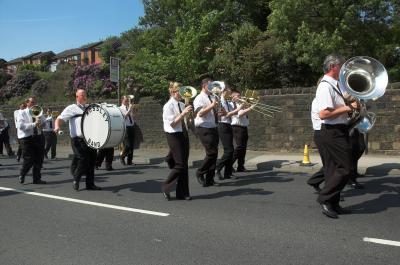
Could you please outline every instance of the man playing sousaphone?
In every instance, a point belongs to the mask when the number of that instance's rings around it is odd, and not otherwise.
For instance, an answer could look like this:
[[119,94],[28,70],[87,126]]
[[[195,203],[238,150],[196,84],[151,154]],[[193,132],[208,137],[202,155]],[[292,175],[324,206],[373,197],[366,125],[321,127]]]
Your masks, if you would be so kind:
[[[134,120],[137,110],[132,103],[133,96],[123,96],[121,99],[121,104],[120,109],[125,118],[126,133],[122,144],[123,146],[122,151],[120,157],[120,161],[122,165],[132,165],[134,146],[135,135],[134,134]],[[127,162],[125,162],[125,158],[127,158]]]

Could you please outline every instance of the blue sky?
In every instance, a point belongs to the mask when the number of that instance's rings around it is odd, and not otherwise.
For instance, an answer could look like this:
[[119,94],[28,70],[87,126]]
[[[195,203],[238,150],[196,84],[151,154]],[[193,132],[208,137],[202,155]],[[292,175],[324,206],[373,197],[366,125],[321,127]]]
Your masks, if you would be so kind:
[[38,51],[51,51],[58,53],[64,50],[72,48],[77,48],[90,42],[94,42],[112,36],[118,36],[123,32],[136,26],[140,17],[144,14],[142,1],[137,0],[30,0],[0,0],[0,58],[4,58],[8,61]]

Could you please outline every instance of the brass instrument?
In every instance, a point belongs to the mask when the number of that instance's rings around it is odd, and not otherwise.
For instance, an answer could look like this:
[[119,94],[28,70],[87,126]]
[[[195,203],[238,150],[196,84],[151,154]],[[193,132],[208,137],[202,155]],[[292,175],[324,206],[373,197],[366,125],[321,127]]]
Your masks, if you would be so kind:
[[355,98],[359,102],[360,108],[359,110],[353,111],[350,121],[351,128],[357,128],[362,133],[366,133],[374,126],[376,119],[375,113],[367,111],[366,101],[371,99],[375,100],[384,95],[388,82],[388,75],[386,69],[380,62],[373,58],[365,56],[358,56],[350,59],[343,64],[340,70],[339,77],[339,83],[343,89],[345,89],[349,95]]
[[[179,93],[184,100],[185,106],[186,107],[190,105],[190,99],[196,97],[197,93],[198,94],[196,89],[194,87],[190,86],[181,86],[183,87],[179,87]],[[187,117],[185,117],[186,120],[185,121],[188,128],[194,132],[195,128],[194,123],[194,112],[192,111],[190,111]]]
[[257,90],[246,90],[244,94],[245,95],[238,99],[239,102],[245,105],[245,108],[252,106],[254,107],[251,109],[265,116],[272,118],[274,113],[283,111],[282,110],[282,108],[275,106],[269,105],[262,103],[260,103],[260,98],[261,98]]
[[55,120],[60,114],[60,112],[58,111],[53,111],[52,110],[51,115]]
[[41,121],[40,119],[43,114],[43,108],[37,105],[33,105],[29,110],[30,115],[35,119],[35,121],[37,128],[38,134],[41,134],[41,130],[42,124],[41,126]]
[[[208,84],[208,90],[216,97],[219,102],[218,107],[216,111],[219,113],[222,111],[221,96],[224,89],[225,91],[225,82],[221,81],[214,81]],[[218,120],[220,120],[220,116],[218,114]]]

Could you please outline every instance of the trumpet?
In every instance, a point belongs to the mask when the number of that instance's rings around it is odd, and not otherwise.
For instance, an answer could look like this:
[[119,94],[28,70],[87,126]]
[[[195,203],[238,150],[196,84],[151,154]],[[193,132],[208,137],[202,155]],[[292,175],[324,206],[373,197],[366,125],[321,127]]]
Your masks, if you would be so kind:
[[246,90],[244,96],[238,99],[239,102],[247,107],[253,106],[252,110],[261,114],[267,117],[272,118],[274,113],[283,111],[282,110],[282,108],[275,106],[269,105],[262,103],[260,103],[260,98],[261,98],[257,90]]

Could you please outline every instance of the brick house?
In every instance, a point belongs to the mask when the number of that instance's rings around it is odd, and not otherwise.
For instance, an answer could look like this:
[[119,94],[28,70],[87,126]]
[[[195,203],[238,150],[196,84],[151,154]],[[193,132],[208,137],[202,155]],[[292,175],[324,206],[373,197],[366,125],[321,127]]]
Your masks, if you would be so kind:
[[81,65],[87,65],[97,63],[102,63],[103,60],[101,59],[100,54],[101,45],[103,44],[103,41],[98,41],[100,42],[91,43],[83,46],[79,48],[81,55]]

